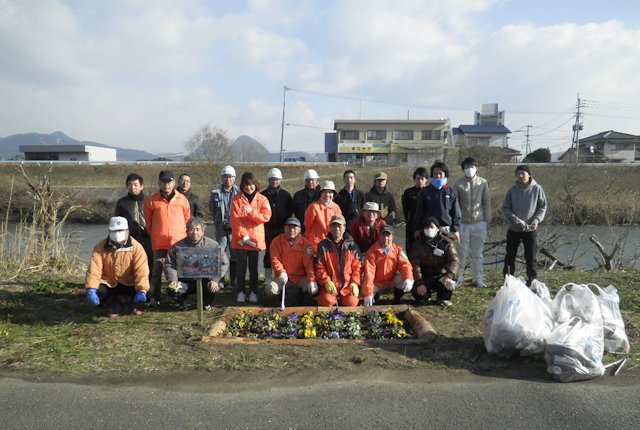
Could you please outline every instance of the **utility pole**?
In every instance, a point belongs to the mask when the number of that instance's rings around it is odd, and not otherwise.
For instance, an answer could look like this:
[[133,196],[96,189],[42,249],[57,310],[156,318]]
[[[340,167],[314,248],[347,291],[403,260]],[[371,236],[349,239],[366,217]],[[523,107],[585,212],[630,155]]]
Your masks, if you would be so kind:
[[529,135],[529,130],[534,126],[530,125],[526,125],[525,140],[526,144],[525,148],[525,158],[531,151]]
[[575,122],[573,126],[573,133],[572,148],[575,148],[575,161],[577,165],[579,157],[579,131],[583,129],[583,125],[581,122],[581,109],[584,105],[578,93],[577,96],[576,108],[577,108],[576,114],[576,118]]
[[283,138],[284,134],[285,118],[286,95],[287,88],[285,84],[284,88],[283,103],[283,111],[282,116],[281,131],[280,152],[280,162],[284,162],[284,151]]

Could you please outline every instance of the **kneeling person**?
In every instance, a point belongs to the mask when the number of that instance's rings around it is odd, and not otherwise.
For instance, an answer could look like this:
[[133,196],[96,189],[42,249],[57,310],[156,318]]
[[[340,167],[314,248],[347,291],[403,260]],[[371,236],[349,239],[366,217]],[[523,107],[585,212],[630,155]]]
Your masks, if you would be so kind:
[[338,301],[341,306],[356,307],[359,302],[359,288],[361,281],[361,270],[360,251],[352,237],[346,231],[346,221],[343,215],[334,215],[330,221],[330,231],[326,238],[319,243],[315,264],[317,281],[321,286],[316,302],[320,306],[334,306]]
[[268,296],[272,297],[282,292],[282,288],[286,288],[285,293],[285,300],[290,297],[302,301],[304,295],[316,295],[319,289],[315,280],[313,248],[311,244],[301,233],[301,221],[294,217],[286,220],[283,233],[275,237],[270,246],[270,259],[274,274],[273,280],[266,285],[265,291]]
[[221,266],[219,276],[214,279],[203,279],[203,305],[204,309],[209,309],[213,303],[221,287],[220,279],[229,271],[229,260],[226,254],[217,241],[205,236],[205,226],[203,221],[198,218],[191,218],[187,224],[187,237],[177,242],[172,246],[167,254],[167,259],[164,267],[165,275],[169,283],[168,289],[170,295],[178,304],[182,310],[187,310],[188,306],[185,302],[189,294],[195,293],[197,290],[196,284],[198,280],[191,278],[178,278],[177,265],[177,256],[180,248],[220,249],[219,253]]
[[393,242],[393,227],[389,225],[383,225],[378,240],[365,254],[364,267],[364,278],[362,291],[364,299],[364,306],[372,306],[375,301],[374,296],[394,290],[394,303],[399,303],[404,293],[410,292],[414,283],[411,264],[406,254],[402,248]]
[[429,301],[431,295],[435,290],[437,303],[444,307],[451,305],[452,292],[456,287],[455,279],[459,268],[459,261],[455,244],[440,232],[440,226],[438,220],[433,217],[426,217],[423,228],[414,244],[410,254],[410,260],[413,266],[415,283],[417,287],[412,291],[417,303],[425,303]]
[[128,223],[125,217],[114,217],[110,219],[108,237],[100,242],[94,247],[91,260],[86,277],[87,298],[90,303],[97,306],[104,302],[111,306],[110,317],[115,317],[119,316],[124,307],[132,307],[132,313],[139,316],[142,312],[137,308],[147,300],[146,294],[149,290],[149,269],[146,251],[141,244],[129,235]]

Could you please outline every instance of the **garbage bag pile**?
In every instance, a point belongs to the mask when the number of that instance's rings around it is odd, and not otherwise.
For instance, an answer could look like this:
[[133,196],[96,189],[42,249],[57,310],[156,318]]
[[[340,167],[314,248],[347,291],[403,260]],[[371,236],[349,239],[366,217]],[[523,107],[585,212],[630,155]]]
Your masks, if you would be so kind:
[[619,297],[614,286],[609,286],[603,289],[594,284],[565,284],[552,300],[546,285],[534,280],[530,288],[526,286],[523,279],[507,275],[504,284],[489,305],[484,316],[483,336],[488,353],[508,358],[517,351],[524,356],[544,353],[548,371],[555,380],[567,382],[591,379],[603,375],[605,370],[602,360],[604,352],[615,353],[629,353],[629,344],[619,307]]

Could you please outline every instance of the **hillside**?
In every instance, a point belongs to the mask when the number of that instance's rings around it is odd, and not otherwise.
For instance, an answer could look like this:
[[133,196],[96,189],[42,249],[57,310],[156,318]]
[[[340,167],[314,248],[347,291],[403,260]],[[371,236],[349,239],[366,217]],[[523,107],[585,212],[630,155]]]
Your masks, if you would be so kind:
[[151,160],[158,156],[145,151],[130,149],[120,148],[91,141],[79,141],[68,136],[62,132],[58,131],[50,134],[29,133],[12,135],[0,139],[0,159],[9,160],[23,156],[19,149],[20,145],[86,145],[110,148],[115,148],[117,160],[122,161],[128,161]]

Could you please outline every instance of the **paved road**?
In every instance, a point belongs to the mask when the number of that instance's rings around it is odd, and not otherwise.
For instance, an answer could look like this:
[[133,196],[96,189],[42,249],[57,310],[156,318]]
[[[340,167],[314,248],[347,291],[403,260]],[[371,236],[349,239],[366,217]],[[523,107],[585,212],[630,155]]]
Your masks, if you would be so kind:
[[543,380],[524,380],[472,377],[424,383],[401,383],[372,379],[265,388],[266,384],[259,382],[254,390],[251,378],[239,385],[229,384],[219,385],[204,375],[198,383],[141,385],[124,382],[92,384],[29,381],[0,376],[0,429],[48,429],[127,428],[140,429],[183,428],[276,429],[395,428],[455,428],[459,429],[526,428],[637,429],[640,417],[640,375],[636,372],[587,382],[564,384]]

